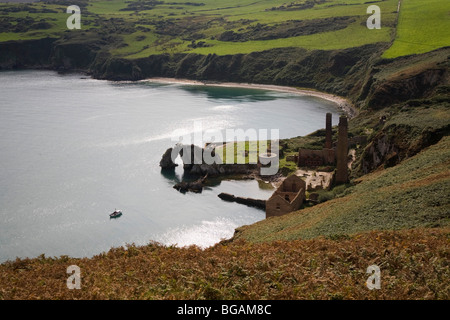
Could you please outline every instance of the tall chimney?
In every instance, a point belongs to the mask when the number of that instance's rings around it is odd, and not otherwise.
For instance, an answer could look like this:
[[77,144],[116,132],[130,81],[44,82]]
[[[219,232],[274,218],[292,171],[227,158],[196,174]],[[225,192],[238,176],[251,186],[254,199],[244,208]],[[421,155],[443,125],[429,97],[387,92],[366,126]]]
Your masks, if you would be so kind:
[[327,149],[331,149],[332,147],[332,115],[331,113],[327,113],[326,116],[326,135],[325,148]]
[[348,182],[348,160],[347,162],[348,156],[348,126],[347,117],[341,116],[339,120],[338,136],[337,151],[336,150],[337,161],[336,184],[342,184]]

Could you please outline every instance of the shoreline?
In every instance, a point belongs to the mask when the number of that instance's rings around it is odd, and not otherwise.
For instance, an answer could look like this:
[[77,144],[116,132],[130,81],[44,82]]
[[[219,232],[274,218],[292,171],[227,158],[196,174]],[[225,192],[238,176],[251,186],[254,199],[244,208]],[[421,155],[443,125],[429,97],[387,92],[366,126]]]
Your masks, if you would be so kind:
[[[206,86],[232,88],[241,88],[274,91],[294,94],[302,96],[311,96],[320,98],[335,103],[341,111],[345,113],[350,120],[358,114],[358,113],[350,101],[342,97],[335,95],[310,89],[301,89],[287,86],[271,85],[246,83],[226,82],[208,81],[194,80],[178,78],[153,77],[137,81],[142,82],[147,82],[163,84],[176,84],[187,85]],[[247,178],[254,179],[270,183],[276,189],[286,177],[278,173],[270,178],[268,179],[264,179],[254,174],[247,175]],[[246,180],[246,174],[241,177]],[[227,180],[227,177],[222,177],[221,179]]]
[[139,80],[141,82],[147,82],[171,84],[177,84],[192,85],[205,86],[237,88],[255,89],[291,93],[303,96],[311,96],[320,98],[337,104],[338,108],[344,112],[350,119],[355,117],[357,115],[357,111],[349,100],[343,97],[323,92],[312,90],[314,89],[302,89],[286,86],[262,84],[228,82],[204,81],[173,78],[156,77]]

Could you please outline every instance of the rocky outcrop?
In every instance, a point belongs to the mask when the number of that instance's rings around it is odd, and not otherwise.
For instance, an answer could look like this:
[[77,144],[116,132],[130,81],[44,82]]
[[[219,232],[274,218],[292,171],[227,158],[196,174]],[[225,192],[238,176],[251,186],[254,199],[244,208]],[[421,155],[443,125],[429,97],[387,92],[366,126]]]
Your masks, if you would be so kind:
[[172,169],[178,166],[177,164],[173,162],[172,157],[173,148],[170,148],[166,150],[166,151],[163,155],[161,160],[159,164],[162,169]]
[[389,81],[378,82],[372,86],[369,96],[369,107],[377,109],[412,99],[421,98],[425,98],[431,95],[433,91],[441,84],[443,83],[446,76],[446,68],[434,68],[432,69],[423,70],[416,74],[406,75],[397,79],[392,79]]
[[266,201],[264,200],[255,199],[249,198],[237,197],[231,194],[226,193],[222,193],[218,195],[218,197],[225,201],[234,202],[245,205],[262,209],[265,209],[266,205]]
[[449,69],[450,65],[450,47],[446,47],[425,54],[406,56],[393,59],[383,59],[379,58],[373,62],[369,72],[366,73],[365,83],[357,100],[363,105],[369,106],[372,109],[379,109],[414,99],[422,99],[431,97],[440,91],[448,92],[450,77]]
[[406,159],[415,155],[425,148],[437,143],[443,136],[450,134],[450,125],[437,129],[426,128],[421,131],[417,132],[417,128],[403,125],[390,126],[380,131],[369,143],[363,151],[356,169],[359,174],[366,174],[373,171],[382,165],[385,168],[394,166]]
[[100,38],[95,38],[89,41],[77,42],[77,41],[61,39],[55,42],[52,47],[51,62],[54,69],[61,70],[66,70],[73,71],[71,70],[89,71],[96,59],[98,54],[105,43]]
[[49,38],[43,38],[45,39],[22,41],[9,41],[0,43],[0,69],[38,68],[52,68],[51,61],[53,44],[57,39]]
[[[207,175],[211,177],[223,175],[228,175],[245,174],[249,175],[258,172],[258,164],[223,164],[218,156],[215,155],[214,150],[210,150],[209,147],[203,149],[195,145],[187,146],[178,145],[173,148],[167,149],[160,162],[161,169],[171,169],[177,166],[173,161],[173,157],[178,154],[180,155],[183,162],[183,168],[186,174],[201,176]],[[207,153],[213,157],[216,157],[215,163],[209,164],[205,163],[204,153]],[[190,154],[183,152],[190,147]]]
[[[256,174],[259,166],[255,164],[223,164],[219,163],[209,164],[204,163],[203,159],[203,155],[206,151],[214,157],[215,155],[213,150],[203,149],[195,145],[185,146],[178,144],[174,148],[170,148],[165,151],[160,162],[160,167],[164,170],[173,170],[177,165],[174,161],[174,157],[180,155],[183,162],[183,169],[187,177],[198,176],[202,176],[202,177],[193,182],[187,181],[182,181],[176,184],[174,188],[182,193],[189,192],[201,193],[202,191],[208,176],[214,177],[222,175],[231,175],[244,174],[249,175]],[[262,204],[256,204],[253,206],[259,206]],[[190,152],[186,152],[186,150],[190,150]]]
[[125,59],[108,57],[97,58],[93,66],[89,70],[95,78],[100,79],[104,79],[116,81],[134,81],[142,79],[146,77],[142,74],[140,67],[136,65],[133,61]]
[[387,134],[381,134],[371,142],[366,148],[362,157],[362,163],[361,161],[362,171],[364,174],[368,173],[372,171],[378,167],[387,160],[391,163],[400,161],[399,156],[399,147],[391,140],[389,138]]
[[249,175],[253,173],[258,173],[258,164],[214,164],[210,165],[206,164],[198,165],[199,164],[191,166],[189,170],[189,174],[200,175],[207,174],[211,176],[227,175],[244,174]]
[[183,181],[181,182],[176,184],[173,188],[183,193],[190,191],[190,192],[201,193],[202,191],[208,175],[204,176],[204,177],[192,182],[187,182]]

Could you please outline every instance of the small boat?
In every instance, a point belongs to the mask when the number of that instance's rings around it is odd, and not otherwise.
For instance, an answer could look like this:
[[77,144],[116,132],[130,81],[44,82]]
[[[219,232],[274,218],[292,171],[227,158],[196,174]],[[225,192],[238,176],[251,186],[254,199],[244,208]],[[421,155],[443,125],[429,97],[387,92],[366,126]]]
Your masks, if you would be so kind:
[[121,216],[122,215],[122,211],[121,210],[117,210],[117,208],[114,212],[109,215],[111,219],[112,218],[117,218]]

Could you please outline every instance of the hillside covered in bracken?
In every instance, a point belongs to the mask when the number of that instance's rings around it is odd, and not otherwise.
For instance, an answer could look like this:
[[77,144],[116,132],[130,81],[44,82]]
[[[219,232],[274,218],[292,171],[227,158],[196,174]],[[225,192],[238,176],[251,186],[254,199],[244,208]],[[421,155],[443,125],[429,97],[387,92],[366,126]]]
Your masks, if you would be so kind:
[[[0,299],[7,299],[450,299],[450,228],[435,229],[423,229],[361,233],[353,236],[328,238],[321,237],[311,240],[277,241],[259,244],[240,241],[229,243],[225,242],[204,250],[194,246],[185,248],[167,247],[152,243],[142,247],[117,248],[89,259],[56,258],[44,257],[19,260],[0,265]],[[71,264],[81,267],[81,290],[68,290],[66,286],[67,275],[66,270]],[[368,267],[374,263],[381,268],[381,290],[369,290],[366,286]]]

